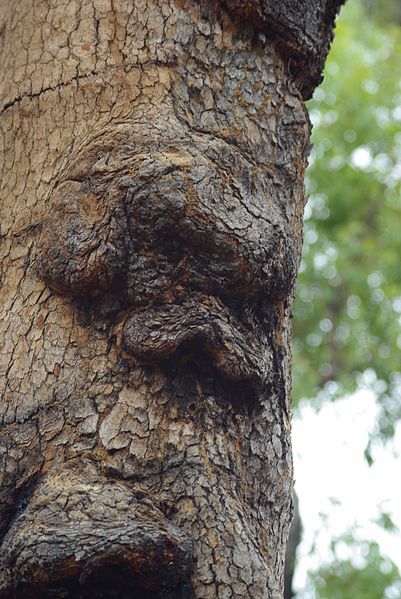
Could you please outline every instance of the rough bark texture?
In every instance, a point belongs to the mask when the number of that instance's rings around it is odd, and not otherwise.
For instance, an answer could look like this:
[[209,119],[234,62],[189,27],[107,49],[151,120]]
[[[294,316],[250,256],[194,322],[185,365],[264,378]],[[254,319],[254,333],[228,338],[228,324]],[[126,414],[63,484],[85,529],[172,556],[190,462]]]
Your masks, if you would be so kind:
[[[4,0],[0,5],[1,107],[1,301],[0,305],[1,485],[0,511],[2,526],[0,597],[112,597],[281,598],[285,549],[291,517],[292,465],[290,442],[290,326],[291,304],[300,252],[304,200],[303,179],[309,145],[309,122],[303,102],[320,75],[338,3],[315,0],[293,3],[226,1],[164,0]],[[304,64],[298,75],[291,66],[298,51]]]
[[223,0],[230,12],[240,18],[248,18],[256,30],[266,32],[270,38],[275,40],[281,52],[286,58],[288,69],[305,99],[309,99],[315,87],[321,82],[324,63],[333,37],[333,25],[337,13],[344,0]]

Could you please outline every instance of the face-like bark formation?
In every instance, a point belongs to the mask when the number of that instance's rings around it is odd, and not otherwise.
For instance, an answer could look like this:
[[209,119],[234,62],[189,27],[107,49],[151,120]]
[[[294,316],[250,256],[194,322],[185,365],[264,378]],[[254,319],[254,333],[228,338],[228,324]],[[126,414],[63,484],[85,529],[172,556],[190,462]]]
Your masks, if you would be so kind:
[[[303,86],[289,68],[288,40],[279,27],[257,26],[252,12],[239,24],[237,3],[198,2],[194,0],[72,0],[56,2],[6,2],[0,10],[3,27],[3,84],[1,130],[4,152],[0,246],[2,262],[0,315],[2,419],[1,454],[3,479],[0,503],[2,528],[0,597],[121,597],[249,597],[281,597],[284,555],[291,510],[292,466],[289,434],[290,352],[290,310],[301,244],[301,221],[304,203],[303,178],[309,144],[309,123],[301,94]],[[328,43],[330,26],[321,27],[321,47]],[[332,25],[334,2],[329,11],[317,2]]]
[[[292,207],[302,202],[302,197],[290,198],[282,180],[273,185],[261,168],[242,156],[240,150],[210,136],[204,139],[176,120],[170,124],[165,117],[156,124],[144,121],[115,124],[87,139],[60,176],[52,189],[49,214],[43,225],[39,242],[40,254],[36,261],[39,275],[58,293],[79,297],[94,297],[119,306],[117,319],[120,324],[117,343],[127,352],[145,363],[159,363],[169,358],[185,344],[187,353],[205,352],[222,377],[232,380],[254,379],[261,384],[272,383],[272,350],[269,338],[271,333],[261,314],[263,308],[286,300],[293,286],[296,270],[298,241],[287,229]],[[279,204],[274,198],[283,198]]]

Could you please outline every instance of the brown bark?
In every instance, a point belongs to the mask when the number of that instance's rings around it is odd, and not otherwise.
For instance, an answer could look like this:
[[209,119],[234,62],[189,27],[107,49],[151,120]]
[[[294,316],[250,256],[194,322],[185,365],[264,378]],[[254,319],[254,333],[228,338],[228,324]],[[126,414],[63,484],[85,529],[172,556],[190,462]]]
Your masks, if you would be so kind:
[[309,143],[309,122],[303,102],[318,79],[327,50],[338,1],[311,0],[298,3],[314,18],[292,22],[301,14],[285,3],[280,11],[276,2],[214,2],[187,0],[6,0],[0,5],[2,196],[0,240],[1,274],[0,332],[1,452],[1,597],[114,597],[281,598],[285,548],[291,516],[292,468],[290,437],[290,318],[294,284],[300,255],[304,199],[303,182]]

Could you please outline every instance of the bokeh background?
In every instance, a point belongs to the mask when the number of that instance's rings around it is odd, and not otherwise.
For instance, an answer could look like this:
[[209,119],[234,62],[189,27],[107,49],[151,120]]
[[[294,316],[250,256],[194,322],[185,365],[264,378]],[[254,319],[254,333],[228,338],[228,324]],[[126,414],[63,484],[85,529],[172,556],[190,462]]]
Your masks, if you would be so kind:
[[294,317],[294,368],[293,372],[295,477],[303,531],[299,546],[293,587],[296,599],[400,599],[401,592],[401,370],[401,0],[348,0],[338,21],[335,40],[326,66],[324,83],[318,88],[308,106],[313,127],[312,150],[306,184],[309,198],[305,213],[304,246]]

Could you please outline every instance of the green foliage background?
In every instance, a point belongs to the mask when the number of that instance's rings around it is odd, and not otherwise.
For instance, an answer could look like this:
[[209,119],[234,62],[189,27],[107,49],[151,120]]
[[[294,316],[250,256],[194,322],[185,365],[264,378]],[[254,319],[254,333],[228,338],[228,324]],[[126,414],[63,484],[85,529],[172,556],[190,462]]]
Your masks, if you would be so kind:
[[[384,441],[392,436],[395,424],[401,417],[401,32],[401,0],[348,0],[339,20],[334,44],[326,66],[324,82],[308,106],[313,124],[312,149],[306,186],[310,198],[305,212],[304,247],[294,312],[293,392],[295,405],[302,399],[312,399],[318,404],[361,388],[368,388],[374,391],[380,402],[381,413],[372,441]],[[312,595],[320,599],[401,599],[401,576],[395,564],[382,555],[376,541],[364,540],[352,530],[331,542],[331,562],[322,564],[309,578]],[[345,544],[349,550],[347,559],[338,549]],[[372,459],[369,446],[366,451],[368,461]]]
[[395,22],[378,22],[378,17],[359,0],[350,0],[346,5],[339,20],[334,44],[326,66],[324,83],[316,92],[309,106],[313,129],[313,146],[307,178],[307,191],[310,197],[305,214],[304,249],[294,314],[294,402],[304,398],[332,398],[365,386],[373,389],[381,399],[382,411],[377,433],[383,437],[392,435],[394,424],[401,415],[401,267],[401,26]]
[[348,547],[356,544],[351,534],[343,538],[336,540],[332,547],[333,557],[333,562],[323,567],[312,577],[319,599],[387,599],[399,599],[401,591],[399,571],[394,563],[381,555],[378,544],[374,542],[362,542],[356,548],[359,555],[359,563],[355,564],[350,560],[340,558],[336,552],[338,546],[342,543],[346,543]]

